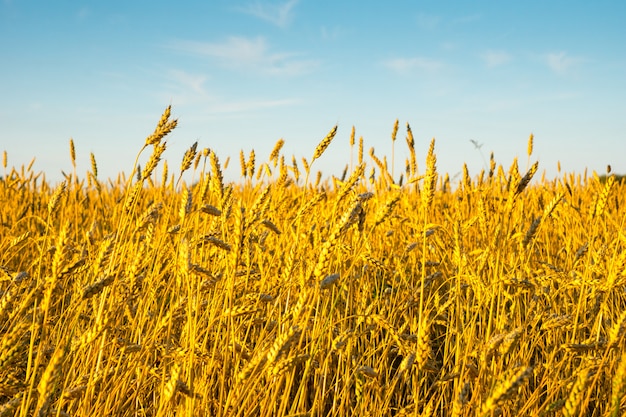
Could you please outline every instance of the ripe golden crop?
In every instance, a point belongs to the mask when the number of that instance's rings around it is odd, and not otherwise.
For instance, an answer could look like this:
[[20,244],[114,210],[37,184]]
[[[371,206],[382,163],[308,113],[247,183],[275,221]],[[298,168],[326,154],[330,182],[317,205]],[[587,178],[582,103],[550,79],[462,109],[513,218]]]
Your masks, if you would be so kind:
[[[4,152],[4,175],[0,187],[0,415],[143,416],[187,415],[196,416],[503,415],[621,415],[626,389],[626,357],[623,353],[626,316],[625,184],[612,175],[605,179],[568,174],[554,180],[536,179],[538,164],[531,164],[533,137],[529,140],[527,169],[519,171],[517,159],[508,169],[490,159],[490,170],[472,178],[466,170],[458,187],[437,172],[434,139],[422,158],[407,124],[408,168],[398,177],[372,149],[364,159],[362,137],[358,142],[358,156],[340,178],[325,178],[314,165],[335,138],[336,126],[323,138],[310,159],[284,158],[281,138],[266,163],[240,152],[241,181],[226,184],[218,155],[195,144],[184,154],[179,172],[170,172],[162,160],[166,135],[177,126],[168,108],[139,153],[152,151],[143,171],[136,164],[129,176],[103,183],[98,177],[95,157],[91,154],[91,171],[81,180],[75,171],[54,187],[30,169],[8,170]],[[185,183],[182,173],[193,169],[194,184]],[[416,159],[425,159],[424,173],[418,172]],[[392,135],[393,146],[399,129],[397,120]],[[356,140],[351,132],[351,159]],[[71,162],[77,158],[71,141]]]

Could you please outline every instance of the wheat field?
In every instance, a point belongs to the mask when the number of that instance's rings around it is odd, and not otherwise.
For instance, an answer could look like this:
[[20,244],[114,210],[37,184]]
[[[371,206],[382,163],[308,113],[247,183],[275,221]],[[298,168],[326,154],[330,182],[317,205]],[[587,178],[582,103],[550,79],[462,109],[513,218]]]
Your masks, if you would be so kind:
[[[315,162],[335,139],[336,126],[321,141],[310,158],[283,155],[281,139],[264,163],[253,151],[240,153],[241,180],[225,183],[220,158],[210,150],[191,146],[176,169],[162,161],[168,134],[177,126],[168,107],[137,156],[150,154],[144,166],[105,181],[99,178],[93,153],[89,173],[78,175],[73,140],[69,152],[74,170],[55,186],[31,167],[9,168],[4,152],[0,199],[0,416],[580,416],[622,416],[626,391],[626,289],[625,183],[613,175],[560,174],[558,179],[538,178],[531,135],[523,161],[500,166],[491,156],[489,170],[472,177],[465,166],[458,185],[437,172],[435,143],[417,145],[407,124],[405,141],[397,141],[398,121],[391,130],[391,163],[351,135],[347,167],[340,179],[315,171]],[[398,155],[406,155],[406,167],[401,174],[390,168]]]

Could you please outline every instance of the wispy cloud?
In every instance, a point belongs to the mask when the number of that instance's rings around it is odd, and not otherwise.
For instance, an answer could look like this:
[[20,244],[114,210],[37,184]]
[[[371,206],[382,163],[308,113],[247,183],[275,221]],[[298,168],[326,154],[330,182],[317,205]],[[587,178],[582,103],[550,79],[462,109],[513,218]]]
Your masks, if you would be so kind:
[[497,98],[481,105],[477,105],[476,109],[485,111],[489,113],[493,113],[514,110],[519,108],[525,104],[524,100],[517,98]]
[[497,97],[489,98],[482,97],[475,100],[483,105],[479,107],[488,112],[506,111],[529,107],[547,103],[570,102],[582,97],[581,93],[574,91],[564,91],[562,92],[558,92],[535,95],[531,95],[521,98],[508,97],[504,98]]
[[485,63],[487,67],[492,68],[500,66],[506,64],[512,60],[512,56],[508,53],[504,51],[497,51],[489,50],[481,55],[481,57]]
[[452,41],[444,41],[440,43],[440,47],[442,50],[449,51],[453,51],[459,48],[459,43]]
[[569,56],[566,52],[562,51],[561,52],[549,53],[544,56],[545,61],[548,67],[554,72],[558,74],[563,74],[569,71],[573,67],[577,65],[583,61],[583,59],[579,57],[573,57]]
[[576,91],[565,91],[563,92],[558,92],[539,96],[535,99],[539,102],[549,102],[570,101],[584,97],[580,92]]
[[451,25],[456,25],[474,22],[482,19],[482,15],[479,13],[470,14],[452,18],[449,17],[444,20],[441,16],[422,12],[417,14],[416,21],[418,28],[427,31],[431,31],[440,27],[447,27]]
[[438,70],[443,67],[443,63],[434,59],[422,57],[412,57],[410,58],[396,58],[387,60],[383,64],[388,68],[399,73],[408,73],[416,71],[425,71],[430,72]]
[[333,41],[337,39],[344,33],[344,29],[338,26],[331,27],[323,26],[320,29],[321,38],[324,40],[329,41]]
[[248,113],[265,109],[280,107],[298,104],[299,100],[291,98],[258,98],[254,97],[235,100],[226,99],[217,94],[206,84],[211,78],[208,74],[194,73],[178,69],[171,69],[165,73],[164,89],[158,95],[160,101],[172,101],[178,106],[191,105],[195,107],[202,108],[205,113],[212,114],[227,114]]
[[251,71],[267,75],[297,75],[310,72],[320,64],[316,60],[300,59],[300,55],[295,53],[273,52],[264,37],[249,38],[232,36],[222,42],[179,41],[171,43],[167,47],[183,52],[216,60],[218,64],[224,67],[247,72]]
[[258,0],[238,9],[240,11],[244,13],[249,14],[279,27],[287,27],[293,18],[293,11],[299,0],[289,0],[285,2],[277,3],[269,3]]
[[300,101],[295,99],[246,99],[248,100],[232,101],[217,101],[208,106],[207,111],[211,113],[239,113],[248,112],[272,108],[290,106],[300,103]]
[[77,20],[82,21],[86,19],[91,15],[91,11],[88,7],[84,6],[83,6],[76,12],[76,16]]
[[439,24],[442,19],[438,16],[434,15],[425,13],[419,13],[416,18],[417,25],[420,29],[427,30],[432,30],[436,28]]
[[191,92],[200,96],[207,97],[208,93],[205,86],[206,81],[208,77],[203,74],[194,74],[181,70],[174,69],[169,71],[170,79],[179,86],[182,90]]
[[460,24],[474,22],[479,20],[482,19],[482,14],[478,13],[473,13],[475,14],[470,14],[458,17],[453,19],[452,23],[456,24]]

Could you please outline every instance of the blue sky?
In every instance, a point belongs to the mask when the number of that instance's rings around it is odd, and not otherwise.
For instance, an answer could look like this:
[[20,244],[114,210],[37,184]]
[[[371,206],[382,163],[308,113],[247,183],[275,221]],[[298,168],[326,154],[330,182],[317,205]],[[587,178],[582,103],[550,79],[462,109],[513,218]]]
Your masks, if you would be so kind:
[[54,181],[62,179],[61,170],[71,172],[68,145],[70,136],[75,142],[80,175],[89,169],[89,152],[95,153],[101,179],[130,171],[136,154],[169,103],[180,125],[168,141],[166,156],[173,169],[178,168],[185,150],[197,140],[200,148],[214,149],[222,161],[231,156],[227,179],[239,179],[239,151],[255,149],[257,160],[265,161],[278,138],[285,138],[284,154],[310,159],[318,142],[338,122],[338,135],[315,167],[327,175],[339,175],[350,160],[349,137],[352,125],[379,157],[391,155],[391,130],[396,117],[402,123],[396,144],[396,174],[402,170],[407,155],[404,124],[410,122],[422,167],[430,139],[435,137],[439,171],[457,175],[466,161],[473,176],[485,165],[470,139],[477,141],[485,158],[494,150],[497,161],[508,167],[516,154],[525,170],[527,137],[535,133],[535,158],[550,177],[556,175],[557,160],[565,171],[595,170],[602,174],[609,163],[615,172],[626,173],[626,8],[623,1],[540,1],[510,2],[488,1],[391,1],[259,0],[168,2],[0,0],[0,151],[6,149],[10,166],[26,165],[36,156],[35,169]]

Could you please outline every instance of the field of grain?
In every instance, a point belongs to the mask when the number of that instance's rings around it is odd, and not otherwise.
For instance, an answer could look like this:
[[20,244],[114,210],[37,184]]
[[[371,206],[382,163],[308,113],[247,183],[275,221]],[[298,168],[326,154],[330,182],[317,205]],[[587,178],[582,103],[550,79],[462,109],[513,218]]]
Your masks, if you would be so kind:
[[[363,155],[363,142],[352,135],[343,178],[326,177],[315,170],[315,162],[335,138],[335,128],[318,145],[311,159],[281,154],[282,140],[265,161],[253,152],[240,154],[241,180],[226,184],[218,154],[192,146],[175,169],[161,162],[168,133],[177,126],[167,109],[139,153],[150,153],[149,162],[114,180],[99,179],[95,157],[87,174],[69,173],[61,185],[52,185],[29,167],[9,169],[5,152],[0,190],[0,416],[433,416],[621,416],[626,390],[626,291],[625,184],[612,176],[562,174],[555,180],[533,177],[540,171],[532,156],[532,136],[524,159],[502,166],[491,157],[489,170],[471,178],[466,169],[458,185],[437,173],[435,143],[415,144],[409,126],[400,141],[397,121],[391,132],[392,159],[407,154],[403,175],[387,168],[387,159],[371,151]],[[182,173],[192,174],[193,181],[182,181]],[[75,168],[76,158],[71,142],[70,157]]]

